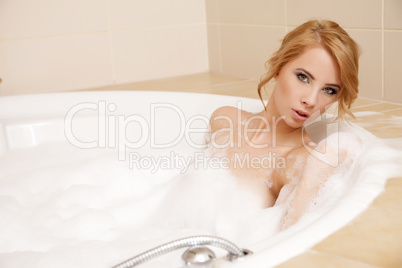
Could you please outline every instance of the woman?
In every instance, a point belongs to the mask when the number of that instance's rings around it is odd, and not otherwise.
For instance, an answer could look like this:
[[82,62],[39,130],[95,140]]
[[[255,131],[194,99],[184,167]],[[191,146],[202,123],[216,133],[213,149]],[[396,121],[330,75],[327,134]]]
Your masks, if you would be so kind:
[[[330,21],[310,21],[301,25],[286,35],[279,50],[267,61],[268,71],[258,86],[258,92],[261,99],[261,91],[268,82],[274,79],[276,84],[267,104],[260,113],[254,114],[231,107],[221,107],[214,112],[210,119],[211,134],[207,143],[213,154],[227,157],[231,160],[229,165],[234,174],[239,178],[239,182],[263,198],[264,206],[268,207],[285,202],[293,191],[292,197],[282,222],[282,229],[285,229],[296,222],[309,207],[328,178],[335,173],[350,166],[356,153],[348,150],[348,143],[360,144],[359,138],[345,135],[340,137],[341,145],[327,145],[333,143],[330,138],[315,145],[306,132],[304,126],[324,113],[326,109],[336,102],[338,103],[338,119],[344,119],[346,114],[353,116],[349,109],[358,92],[358,64],[359,50],[357,45],[353,40],[337,23]],[[317,158],[310,154],[314,150],[321,151],[326,150],[325,154]],[[271,167],[266,166],[268,155],[271,159]],[[277,164],[272,167],[273,157]]]

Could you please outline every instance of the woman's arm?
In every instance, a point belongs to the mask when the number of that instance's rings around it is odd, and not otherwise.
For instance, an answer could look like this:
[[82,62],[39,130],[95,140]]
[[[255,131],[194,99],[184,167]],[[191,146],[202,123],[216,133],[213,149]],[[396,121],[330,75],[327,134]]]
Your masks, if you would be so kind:
[[351,133],[334,133],[326,139],[320,142],[314,150],[315,152],[310,151],[310,155],[308,156],[300,178],[300,181],[295,190],[293,198],[290,202],[289,206],[282,221],[281,230],[287,229],[298,221],[306,211],[312,204],[322,188],[330,177],[350,167],[360,151],[362,144],[360,137]]

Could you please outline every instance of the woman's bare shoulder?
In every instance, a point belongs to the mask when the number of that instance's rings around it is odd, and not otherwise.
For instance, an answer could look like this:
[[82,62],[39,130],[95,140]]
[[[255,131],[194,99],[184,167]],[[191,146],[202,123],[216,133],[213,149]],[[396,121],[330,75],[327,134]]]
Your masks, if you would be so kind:
[[242,110],[232,106],[224,106],[215,110],[212,114],[210,118],[211,132],[213,132],[219,129],[224,128],[228,128],[232,127],[238,123],[238,122],[243,120],[246,119],[252,115],[252,113]]

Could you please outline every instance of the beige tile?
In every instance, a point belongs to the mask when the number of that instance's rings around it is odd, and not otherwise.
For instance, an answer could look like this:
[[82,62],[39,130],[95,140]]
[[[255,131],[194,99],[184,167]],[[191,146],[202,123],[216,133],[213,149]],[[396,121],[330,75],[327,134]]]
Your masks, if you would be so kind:
[[374,100],[370,99],[360,98],[360,97],[356,99],[352,105],[353,108],[357,108],[357,107],[370,105],[379,103],[379,101]]
[[[83,91],[95,91],[132,90],[155,91],[171,91],[188,92],[212,94],[245,97],[259,99],[257,88],[260,81],[252,80],[248,80],[225,76],[207,73],[190,75],[153,80],[133,83],[118,85],[88,89],[84,89]],[[273,90],[274,84],[269,83],[264,91],[262,89],[262,96],[266,101]]]
[[382,98],[382,40],[382,36],[381,31],[361,30],[348,30],[348,32],[353,39],[358,43],[361,48],[362,53],[360,57],[359,64],[359,96],[381,100]]
[[402,10],[402,1],[398,0],[385,0],[384,3],[384,25],[385,29],[402,29],[402,18],[401,14]]
[[402,242],[402,213],[398,210],[391,210],[380,208],[376,209],[372,208],[367,210],[356,219],[353,222],[314,247],[313,249],[318,251],[336,255],[346,258],[352,259],[372,265],[383,267],[401,267],[402,263]]
[[352,108],[352,112],[370,111],[375,112],[382,112],[386,111],[400,108],[400,105],[391,103],[382,102],[376,104],[358,107]]
[[208,73],[201,73],[197,74],[173,77],[133,83],[116,85],[112,86],[94,88],[85,90],[103,91],[106,90],[110,91],[115,90],[133,90],[156,91],[178,91],[195,92],[199,92],[199,88],[204,88],[210,86],[240,82],[246,80],[237,78],[219,75]]
[[216,0],[205,0],[206,18],[206,22],[209,23],[219,23],[219,10],[218,1]]
[[[398,178],[394,178],[388,179],[388,180],[386,184],[386,190],[392,189],[394,187],[398,187],[396,188],[401,189],[402,187],[402,177],[396,177]],[[398,201],[401,197],[401,196],[400,194],[398,197]]]
[[367,130],[376,136],[380,138],[384,139],[401,138],[402,136],[401,131],[402,133],[402,128],[400,127],[391,127],[384,125],[378,122],[376,126],[367,127],[363,127]]
[[[261,95],[264,100],[268,101],[269,98],[273,92],[274,89],[276,84],[275,82],[269,82],[262,87],[261,91]],[[258,83],[257,86],[258,88]]]
[[68,34],[102,32],[106,31],[107,27],[106,12],[106,5],[105,1],[91,0],[82,1],[78,0],[62,1],[45,0],[37,1],[26,1],[2,0],[0,4],[0,39],[30,38],[34,37],[43,36],[63,35]]
[[208,50],[209,68],[210,72],[217,73],[221,73],[222,71],[220,42],[220,38],[219,25],[217,24],[208,24],[207,27],[207,32],[208,38],[207,36],[208,44]]
[[285,27],[264,27],[256,26],[234,25],[221,25],[220,31],[221,35],[222,74],[228,75],[256,80],[258,80],[266,72],[264,64],[279,47],[280,41],[285,35]]
[[121,84],[140,81],[204,72],[208,71],[208,54],[205,25],[192,25],[187,26],[164,28],[158,28],[145,30],[116,32],[112,34],[115,75],[116,83]]
[[384,63],[385,65],[385,100],[402,103],[402,92],[400,88],[402,84],[402,77],[401,73],[402,67],[402,53],[401,49],[402,39],[402,32],[387,32],[386,30],[385,35]]
[[386,191],[385,191],[379,195],[370,207],[376,209],[383,209],[399,211],[399,213],[402,213],[402,178],[392,178],[394,179],[389,179],[386,185]]
[[95,35],[72,36],[64,37],[0,42],[0,73],[3,80],[1,95],[29,94],[34,93],[54,92],[72,90],[113,84],[112,70],[110,58],[110,51],[108,38],[107,34],[99,34]]
[[287,16],[289,25],[298,25],[310,19],[329,19],[338,22],[342,27],[365,28],[374,28],[381,29],[381,8],[382,10],[381,0],[357,0],[353,1],[345,0],[333,1],[311,0],[300,1],[298,0],[287,0]]
[[385,115],[389,115],[393,116],[392,115],[400,117],[402,117],[402,108],[398,109],[397,109],[384,112]]
[[378,126],[370,127],[365,127],[365,129],[366,129],[376,136],[380,138],[385,139],[401,138],[402,136],[402,129],[401,127],[393,128],[395,127],[380,126],[383,125],[379,123]]
[[134,0],[129,1],[125,0],[120,0],[118,1],[109,1],[110,21],[111,29],[114,30],[155,27],[165,27],[171,25],[186,25],[206,22],[205,7],[205,0],[194,0],[190,1],[184,0],[169,0],[171,1],[159,0],[150,1]]
[[373,134],[380,138],[385,139],[401,138],[402,136],[402,127],[400,126],[396,126],[398,127],[385,127],[380,129],[377,127],[378,128],[369,129]]
[[335,255],[322,252],[314,251],[315,250],[310,250],[305,253],[293,258],[285,263],[276,266],[276,268],[306,268],[317,267],[336,268],[340,267],[345,268],[372,268],[376,266],[369,265],[355,260],[349,259]]
[[218,0],[219,6],[219,15],[221,23],[252,24],[267,25],[285,25],[285,1],[269,0],[255,0],[251,1],[237,0]]
[[[370,111],[368,108],[372,106],[366,106],[352,110],[355,112],[356,118],[351,121],[363,127],[375,135],[380,138],[400,138],[402,135],[402,118],[397,119],[390,114],[386,113],[380,113],[360,114],[363,112]],[[373,107],[377,107],[379,105],[372,105]],[[355,111],[359,109],[361,111]],[[385,109],[387,108],[385,105]]]

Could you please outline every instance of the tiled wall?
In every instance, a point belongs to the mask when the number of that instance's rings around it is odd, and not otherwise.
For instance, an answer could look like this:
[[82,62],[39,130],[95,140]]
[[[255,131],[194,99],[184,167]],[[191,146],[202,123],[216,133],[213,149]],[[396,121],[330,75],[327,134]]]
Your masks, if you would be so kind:
[[402,103],[402,0],[289,0],[206,0],[208,39],[210,70],[216,73],[254,79],[259,79],[265,70],[264,63],[279,46],[279,42],[287,32],[296,26],[310,19],[330,19],[337,22],[348,31],[351,36],[359,43],[362,49],[362,55],[360,61],[360,96],[365,97]]
[[402,103],[402,0],[248,0],[67,0],[0,0],[0,80],[0,95],[8,95],[71,90],[98,87],[207,71],[246,78],[259,79],[264,72],[264,63],[278,47],[280,39],[295,26],[309,19],[318,18],[333,19],[343,26],[362,47],[360,82],[360,96]]
[[0,95],[27,94],[41,92],[52,92],[97,87],[208,71],[208,65],[205,0],[34,0],[0,0],[0,77],[3,81],[0,85]]

